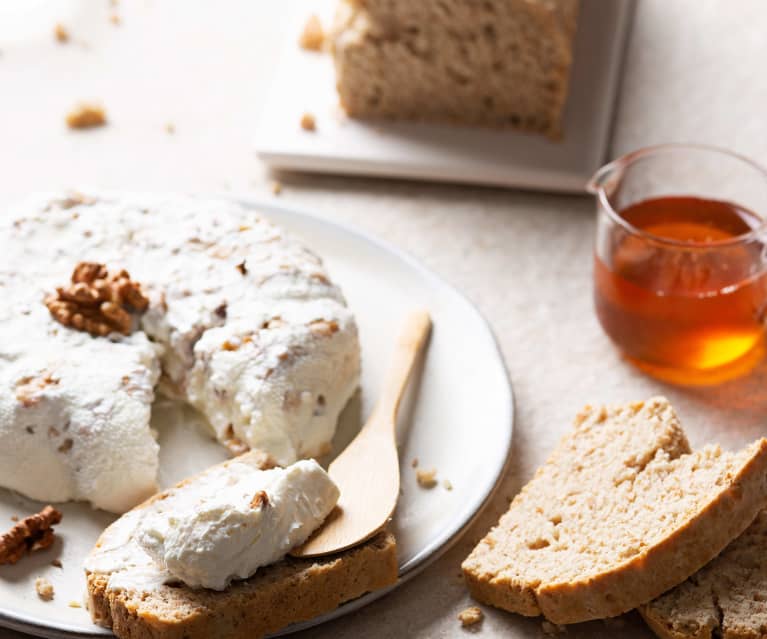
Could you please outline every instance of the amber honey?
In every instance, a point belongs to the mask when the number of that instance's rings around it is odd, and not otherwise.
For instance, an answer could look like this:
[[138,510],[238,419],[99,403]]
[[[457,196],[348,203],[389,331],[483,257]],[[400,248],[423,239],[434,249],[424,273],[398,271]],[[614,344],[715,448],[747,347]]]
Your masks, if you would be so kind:
[[764,268],[764,244],[752,235],[746,242],[738,240],[762,224],[763,220],[755,213],[728,202],[690,197],[675,196],[646,199],[617,212],[638,233],[619,225],[612,226],[604,242],[606,248],[595,256],[595,300],[598,317],[606,332],[630,358],[651,367],[680,371],[684,382],[684,372],[715,371],[745,357],[762,344],[767,299],[767,273]]

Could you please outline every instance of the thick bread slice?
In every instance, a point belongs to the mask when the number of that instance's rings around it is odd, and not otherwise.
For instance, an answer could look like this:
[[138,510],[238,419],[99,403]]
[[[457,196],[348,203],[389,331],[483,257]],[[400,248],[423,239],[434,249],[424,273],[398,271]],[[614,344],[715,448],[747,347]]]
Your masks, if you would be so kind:
[[[250,578],[234,582],[224,591],[191,588],[181,583],[164,583],[162,572],[136,541],[135,523],[161,503],[167,504],[175,492],[193,490],[197,482],[214,468],[230,466],[251,457],[258,465],[263,459],[257,451],[251,451],[181,481],[173,487],[153,496],[121,517],[103,531],[86,561],[87,605],[94,623],[110,628],[117,637],[136,639],[213,639],[255,639],[291,624],[307,620],[337,608],[342,603],[396,583],[398,575],[397,551],[395,537],[386,531],[381,532],[364,544],[340,553],[316,559],[300,559],[288,557],[279,562],[261,568]],[[138,579],[125,579],[124,574],[129,567],[138,568]],[[110,588],[110,580],[116,575],[123,578],[118,586]]]
[[564,624],[615,616],[649,601],[678,584],[702,567],[743,531],[767,503],[767,440],[762,439],[738,453],[727,453],[712,445],[692,454],[671,405],[663,398],[617,407],[586,408],[577,418],[573,428],[518,496],[493,530],[481,541],[462,565],[471,594],[480,601],[529,616],[542,614],[555,623]]
[[340,3],[331,37],[340,102],[352,117],[432,120],[498,127],[511,127],[558,137],[567,93],[579,4],[577,0],[490,0],[484,2],[467,2],[463,0],[345,0]]
[[90,574],[87,578],[89,608],[95,621],[110,628],[117,637],[136,639],[239,639],[256,639],[293,623],[304,621],[335,609],[342,603],[397,582],[396,544],[393,535],[383,532],[361,546],[337,555],[313,560],[287,559],[263,569],[249,579],[234,583],[225,591],[164,586],[152,592],[128,591],[111,591],[107,589],[108,575]]
[[710,639],[715,636],[724,639],[755,639],[767,637],[767,512],[763,511],[745,532],[733,542],[715,559],[680,585],[653,601],[639,608],[640,613],[651,628],[662,639]]

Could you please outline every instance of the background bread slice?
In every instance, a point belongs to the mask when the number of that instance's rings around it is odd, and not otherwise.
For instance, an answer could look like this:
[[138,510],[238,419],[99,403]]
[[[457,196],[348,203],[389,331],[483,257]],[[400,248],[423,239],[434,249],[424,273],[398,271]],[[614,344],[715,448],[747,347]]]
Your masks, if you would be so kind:
[[117,637],[136,639],[239,639],[256,639],[293,623],[310,619],[334,609],[344,602],[395,583],[397,578],[396,544],[392,534],[383,532],[361,546],[337,555],[311,560],[289,558],[260,570],[251,579],[235,582],[225,591],[164,586],[152,592],[132,591],[111,591],[107,589],[108,575],[92,574],[87,576],[88,602],[92,617],[100,624],[111,628]]
[[762,511],[744,533],[734,541],[715,559],[680,585],[638,610],[655,633],[663,639],[709,639],[716,636],[725,639],[754,639],[767,637],[767,512]]
[[340,4],[331,37],[336,69],[338,91],[342,105],[351,116],[451,121],[461,123],[517,128],[557,136],[560,130],[561,117],[567,94],[579,0],[492,0],[485,2],[467,2],[463,0],[344,0]]
[[739,453],[726,453],[712,446],[692,454],[672,408],[663,397],[619,407],[586,408],[576,419],[575,426],[516,498],[495,528],[481,541],[462,565],[471,594],[479,601],[529,616],[542,614],[555,623],[564,624],[615,616],[647,602],[684,580],[709,561],[746,528],[767,502],[767,440],[760,440]]

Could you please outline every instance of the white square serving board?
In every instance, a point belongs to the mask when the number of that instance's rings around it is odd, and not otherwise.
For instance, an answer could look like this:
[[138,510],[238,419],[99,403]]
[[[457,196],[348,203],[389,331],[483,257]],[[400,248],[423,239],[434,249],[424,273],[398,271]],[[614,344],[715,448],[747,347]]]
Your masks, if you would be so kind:
[[[362,122],[346,117],[338,103],[331,55],[302,51],[296,41],[309,14],[317,13],[326,27],[330,25],[336,0],[316,0],[310,2],[291,2],[294,11],[274,83],[267,96],[255,137],[256,154],[273,169],[431,180],[582,193],[586,182],[604,160],[620,81],[623,55],[634,9],[634,0],[582,0],[569,95],[564,118],[564,138],[557,143],[542,136],[473,127],[406,122]],[[305,112],[315,115],[317,127],[315,132],[303,131],[298,123]]]

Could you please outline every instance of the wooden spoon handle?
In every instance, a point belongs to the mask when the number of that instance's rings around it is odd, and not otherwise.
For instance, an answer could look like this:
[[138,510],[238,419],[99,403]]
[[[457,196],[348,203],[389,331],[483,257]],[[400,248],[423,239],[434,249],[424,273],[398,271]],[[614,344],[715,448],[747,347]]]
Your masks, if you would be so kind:
[[431,330],[432,324],[429,314],[425,311],[414,311],[408,315],[395,347],[393,360],[388,372],[381,395],[373,413],[379,418],[386,417],[391,423],[395,422],[398,408],[407,385],[418,355],[428,338]]

